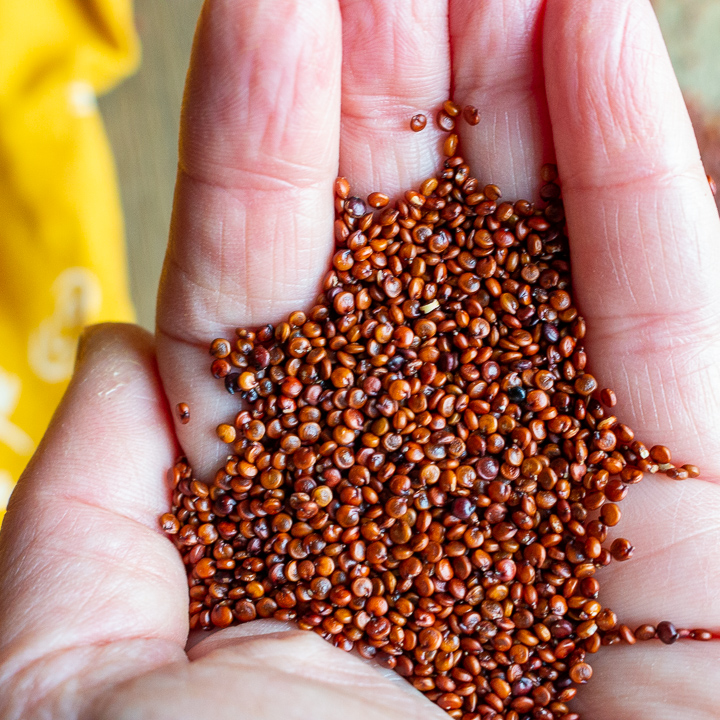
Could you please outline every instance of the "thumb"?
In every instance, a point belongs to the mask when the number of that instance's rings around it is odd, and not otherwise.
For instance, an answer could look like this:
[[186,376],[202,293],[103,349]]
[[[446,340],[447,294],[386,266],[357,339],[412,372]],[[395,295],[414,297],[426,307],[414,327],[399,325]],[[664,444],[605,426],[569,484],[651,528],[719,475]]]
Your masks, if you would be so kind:
[[153,340],[149,334],[135,326],[103,325],[88,330],[73,378],[45,436],[13,494],[0,536],[0,687],[10,691],[0,702],[0,717],[28,717],[5,712],[28,703],[28,686],[33,704],[42,704],[45,693],[59,692],[57,685],[72,686],[75,694],[88,684],[141,672],[154,665],[181,657],[187,630],[187,585],[180,558],[159,527],[158,517],[170,505],[165,473],[172,465],[175,448],[166,406],[155,367]]
[[366,662],[333,646],[312,632],[298,630],[284,623],[272,620],[257,620],[241,626],[234,626],[207,635],[188,652],[192,662],[179,673],[177,667],[168,666],[117,689],[96,706],[94,717],[100,720],[118,720],[131,717],[172,718],[183,717],[212,717],[216,720],[236,720],[240,717],[251,718],[298,720],[311,717],[315,720],[367,720],[447,720],[448,715],[391,670],[379,671]]

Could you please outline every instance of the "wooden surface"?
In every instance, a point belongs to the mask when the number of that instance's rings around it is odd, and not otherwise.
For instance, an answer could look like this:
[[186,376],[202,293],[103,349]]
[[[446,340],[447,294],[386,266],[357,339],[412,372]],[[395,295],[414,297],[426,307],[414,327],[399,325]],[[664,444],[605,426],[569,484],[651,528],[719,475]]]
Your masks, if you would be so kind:
[[[143,47],[143,62],[140,72],[99,101],[115,153],[126,222],[127,242],[132,291],[140,323],[151,330],[154,324],[155,298],[167,238],[176,168],[179,109],[195,23],[202,4],[201,0],[138,0],[136,6],[137,23]],[[654,0],[679,77],[690,103],[708,170],[720,179],[720,0]]]

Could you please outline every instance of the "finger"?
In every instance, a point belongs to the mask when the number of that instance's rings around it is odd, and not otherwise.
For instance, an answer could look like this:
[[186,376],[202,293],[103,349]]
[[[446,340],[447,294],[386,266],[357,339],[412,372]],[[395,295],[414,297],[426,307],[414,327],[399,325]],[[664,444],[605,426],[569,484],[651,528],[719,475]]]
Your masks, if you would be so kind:
[[703,720],[716,717],[720,694],[720,669],[717,662],[718,652],[717,643],[680,642],[670,647],[662,646],[658,640],[631,647],[612,647],[589,658],[595,672],[588,685],[581,688],[571,708],[582,716],[606,720]]
[[160,292],[158,312],[158,355],[164,384],[172,406],[182,401],[190,404],[192,424],[177,427],[182,446],[199,472],[211,472],[224,452],[212,429],[235,415],[237,405],[207,373],[209,342],[216,337],[226,337],[237,327],[255,326],[284,319],[290,311],[308,306],[316,296],[333,240],[333,183],[337,174],[340,94],[340,20],[336,0],[283,0],[269,4],[260,0],[207,0],[198,26],[187,83],[181,129],[180,160],[170,240]]
[[[340,174],[351,179],[353,193],[362,197],[373,191],[381,191],[391,196],[416,188],[426,177],[435,177],[441,156],[441,132],[435,127],[434,113],[450,95],[450,64],[447,22],[447,0],[340,0],[343,31],[342,120]],[[427,127],[419,133],[410,132],[409,125],[411,117],[420,112],[428,117]]]
[[711,474],[720,468],[720,449],[717,443],[720,420],[720,288],[715,274],[720,260],[720,225],[682,97],[648,0],[599,0],[591,3],[568,0],[548,0],[544,42],[548,97],[570,232],[575,288],[580,308],[588,323],[587,344],[595,373],[616,391],[621,401],[616,411],[649,443],[673,444],[677,460],[699,464]]
[[[302,633],[293,623],[269,619],[262,619],[209,632],[198,630],[191,631],[186,649],[190,660],[194,661],[199,660],[219,650],[236,648],[241,650],[244,644],[252,639],[257,639],[263,637],[270,640],[270,636],[283,639],[288,635]],[[416,689],[401,676],[393,670],[380,664],[374,660],[361,659],[363,663],[372,667],[374,671],[399,688],[415,697],[419,696]],[[294,654],[290,661],[304,665],[302,657]],[[362,658],[356,651],[352,651],[351,655],[356,658]],[[348,656],[344,654],[335,654],[338,659]]]
[[474,127],[460,122],[460,133],[464,154],[474,172],[483,184],[496,183],[511,201],[522,198],[536,200],[541,165],[554,159],[544,84],[541,43],[544,0],[489,0],[479,3],[474,0],[452,0],[450,4],[450,30],[452,39],[454,96],[458,103],[473,105],[480,111],[480,123]]
[[6,702],[23,701],[23,687],[37,703],[56,690],[52,683],[83,685],[95,674],[127,676],[184,656],[183,648],[187,632],[187,581],[178,553],[159,527],[159,515],[168,510],[170,496],[165,474],[176,449],[155,365],[152,336],[136,327],[106,325],[89,330],[72,382],[39,448],[14,492],[0,535],[0,686],[15,689]]
[[644,623],[656,624],[666,619],[683,628],[705,628],[720,633],[720,560],[714,550],[720,543],[720,487],[699,480],[688,480],[680,483],[663,477],[632,487],[627,499],[622,504],[622,520],[616,527],[611,528],[605,546],[610,548],[613,540],[620,537],[628,539],[635,548],[632,556],[627,562],[614,562],[606,569],[599,570],[597,578],[601,585],[600,602],[617,613],[620,621],[633,629]]
[[[262,638],[271,639],[279,638],[284,639],[289,635],[304,635],[305,631],[300,631],[294,623],[268,619],[262,619],[209,632],[197,630],[191,631],[188,644],[186,648],[190,661],[197,661],[217,651],[235,648],[239,649],[250,640]],[[417,696],[416,690],[404,679],[398,674],[389,668],[382,666],[373,660],[362,659],[363,663],[373,668],[377,673],[411,694]],[[290,657],[290,662],[303,664],[302,657],[296,654]],[[345,658],[346,654],[333,653],[338,658]],[[350,655],[360,658],[359,654],[354,651]]]
[[[93,716],[99,720],[119,720],[126,717],[190,717],[209,714],[218,720],[231,720],[238,717],[238,706],[243,709],[242,717],[332,720],[340,715],[347,720],[374,718],[378,720],[440,720],[447,715],[398,676],[396,682],[391,682],[363,661],[334,647],[310,632],[292,630],[246,636],[236,634],[234,644],[217,647],[188,665],[182,673],[169,667],[125,685],[107,696],[95,709]],[[124,708],[124,714],[118,714],[117,708]],[[217,635],[224,635],[230,631],[223,630]]]

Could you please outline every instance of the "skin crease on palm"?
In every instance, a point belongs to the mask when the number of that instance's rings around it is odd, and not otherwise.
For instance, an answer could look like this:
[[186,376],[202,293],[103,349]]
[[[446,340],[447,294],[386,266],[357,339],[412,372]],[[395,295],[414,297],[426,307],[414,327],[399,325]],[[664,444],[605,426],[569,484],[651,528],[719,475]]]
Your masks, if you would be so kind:
[[[187,640],[187,585],[181,560],[157,522],[169,503],[165,475],[182,445],[199,474],[208,476],[224,453],[212,429],[234,413],[235,402],[209,375],[208,343],[238,327],[274,322],[314,300],[332,245],[332,182],[338,173],[350,178],[357,195],[380,189],[392,195],[415,186],[440,166],[438,130],[410,133],[408,119],[417,112],[432,113],[448,96],[481,108],[481,125],[462,128],[463,152],[480,181],[500,184],[506,198],[535,197],[540,165],[556,157],[563,185],[571,238],[576,298],[589,326],[588,351],[592,372],[619,395],[617,413],[647,444],[666,443],[679,461],[700,465],[703,478],[679,483],[655,476],[632,488],[618,532],[636,545],[635,558],[599,573],[602,601],[631,626],[663,620],[720,632],[720,364],[720,225],[685,110],[649,0],[207,0],[197,33],[183,113],[178,180],[170,242],[159,298],[157,341],[132,326],[102,326],[87,332],[71,387],[13,497],[0,538],[0,720],[282,719],[437,718],[448,717],[402,680],[337,650],[313,635],[263,621]],[[573,707],[591,720],[710,720],[720,708],[720,642],[681,642],[669,647],[653,642],[605,649],[591,659],[596,674]],[[183,400],[191,406],[192,421],[176,427],[168,408]]]

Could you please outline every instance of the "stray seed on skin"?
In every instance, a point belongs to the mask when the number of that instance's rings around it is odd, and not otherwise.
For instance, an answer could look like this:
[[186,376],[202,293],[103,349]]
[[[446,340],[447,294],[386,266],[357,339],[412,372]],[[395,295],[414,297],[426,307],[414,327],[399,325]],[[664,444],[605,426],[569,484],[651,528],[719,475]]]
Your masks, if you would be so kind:
[[464,109],[463,114],[465,120],[469,125],[474,126],[480,123],[480,115],[478,109],[475,107],[470,105],[466,105]]
[[715,637],[712,632],[707,630],[701,629],[696,629],[691,631],[689,635],[690,639],[706,642],[711,640]]
[[629,559],[634,552],[634,548],[628,540],[623,538],[618,538],[611,544],[611,553],[614,559],[618,561],[625,561]]
[[415,114],[411,119],[410,123],[410,127],[413,132],[418,132],[422,130],[426,127],[427,123],[427,117],[423,114]]
[[217,428],[217,434],[219,439],[228,444],[234,442],[236,438],[236,430],[234,426],[227,424],[220,424]]
[[617,399],[615,394],[613,390],[606,388],[601,391],[601,397],[603,404],[610,408],[614,407],[617,403]]
[[659,622],[656,628],[656,635],[663,643],[668,645],[673,644],[680,638],[678,631],[672,623],[667,621]]
[[663,465],[671,463],[672,459],[670,451],[667,447],[658,445],[651,447],[650,456],[652,460],[661,465]]
[[177,406],[177,411],[179,419],[182,424],[187,424],[190,420],[190,409],[187,403],[180,402]]

